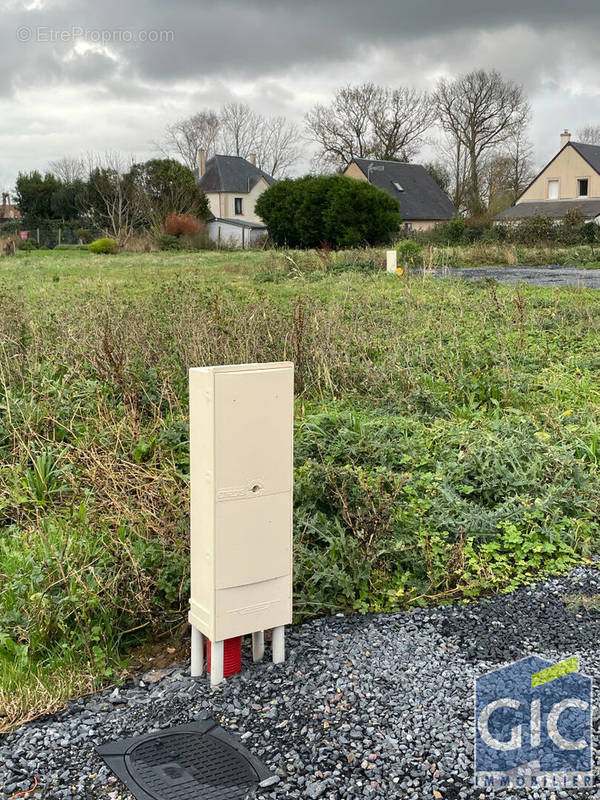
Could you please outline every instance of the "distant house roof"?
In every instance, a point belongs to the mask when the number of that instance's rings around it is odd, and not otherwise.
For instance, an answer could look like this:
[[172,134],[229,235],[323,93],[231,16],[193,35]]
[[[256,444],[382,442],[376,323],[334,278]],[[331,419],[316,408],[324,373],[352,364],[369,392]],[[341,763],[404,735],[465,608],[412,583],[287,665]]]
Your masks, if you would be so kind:
[[494,221],[515,220],[540,216],[556,219],[562,219],[569,210],[578,210],[585,219],[594,219],[600,215],[600,199],[567,200],[521,202],[512,206],[494,217]]
[[262,224],[244,220],[228,218],[213,217],[213,218],[209,220],[209,223],[224,223],[235,226],[240,227],[246,228],[254,230],[266,230],[266,226]]
[[590,165],[594,170],[600,174],[600,146],[575,142],[569,142],[567,146],[573,147]]
[[[400,202],[401,218],[405,221],[420,220],[449,220],[458,213],[450,199],[422,165],[393,161],[356,158],[352,159],[374,186],[384,190]],[[369,165],[379,168],[369,170]]]
[[263,177],[270,186],[276,182],[274,178],[254,165],[246,159],[238,156],[215,155],[206,162],[206,169],[203,175],[199,177],[197,168],[195,172],[196,182],[203,191],[208,193],[215,192],[237,192],[241,194],[250,192],[256,183]]
[[14,205],[10,204],[0,204],[0,221],[6,221],[10,220],[21,219],[21,213],[18,207]]

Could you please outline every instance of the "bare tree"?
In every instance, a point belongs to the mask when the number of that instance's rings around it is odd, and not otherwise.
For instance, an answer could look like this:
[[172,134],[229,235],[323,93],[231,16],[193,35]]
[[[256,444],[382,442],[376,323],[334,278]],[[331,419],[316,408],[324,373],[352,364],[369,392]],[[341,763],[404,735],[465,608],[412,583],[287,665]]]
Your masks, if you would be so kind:
[[155,144],[157,148],[163,155],[170,157],[174,156],[182,160],[192,171],[197,165],[200,150],[205,150],[209,157],[215,153],[221,125],[219,115],[211,109],[205,109],[186,119],[182,119],[167,127],[162,141]]
[[452,142],[464,149],[468,164],[466,195],[468,211],[473,215],[481,215],[486,210],[483,198],[483,174],[486,163],[494,150],[504,145],[519,129],[523,129],[528,121],[529,109],[522,87],[506,80],[496,71],[476,70],[451,81],[441,80],[434,95],[440,124]]
[[322,162],[336,168],[342,168],[354,158],[372,158],[408,160],[414,156],[423,143],[425,133],[431,126],[435,117],[435,110],[426,94],[407,88],[390,89],[369,83],[358,86],[347,86],[338,90],[329,106],[316,104],[306,116],[306,126],[310,136],[320,146],[320,158]]
[[436,117],[436,111],[429,95],[406,87],[392,90],[384,88],[378,90],[375,103],[370,108],[370,118],[375,138],[375,156],[382,159],[400,158],[404,161],[410,161],[421,148],[425,134],[432,126]]
[[354,158],[370,157],[374,154],[375,144],[370,118],[369,105],[375,101],[376,90],[374,84],[365,84],[361,86],[347,86],[338,90],[328,107],[317,103],[306,116],[306,125],[309,135],[320,147],[320,156],[323,163],[341,169]]
[[85,180],[86,176],[86,167],[85,160],[80,157],[73,157],[66,156],[49,162],[49,167],[52,174],[57,178],[65,183],[71,184],[79,180]]
[[282,177],[294,165],[300,156],[301,136],[297,126],[282,116],[266,117],[256,113],[245,103],[229,103],[219,111],[205,110],[187,119],[181,120],[167,128],[162,141],[155,146],[162,154],[179,159],[193,170],[197,166],[199,151],[204,150],[210,158],[215,153],[245,157],[256,155],[257,166],[275,177]]
[[436,159],[423,165],[429,174],[435,181],[442,190],[443,192],[447,193],[451,190],[452,176],[447,163],[440,159]]
[[245,158],[249,155],[256,152],[259,133],[262,120],[247,104],[239,103],[231,103],[224,105],[220,113],[220,146],[224,154],[240,156]]
[[588,124],[577,130],[577,140],[580,142],[595,145],[600,145],[600,124]]
[[515,199],[524,191],[531,182],[535,176],[534,153],[534,146],[528,138],[525,127],[516,128],[514,135],[509,138],[506,148],[506,153],[509,159],[510,167],[510,175],[509,188]]
[[461,142],[454,139],[445,133],[441,139],[432,141],[434,147],[438,157],[439,164],[445,168],[450,175],[447,191],[457,210],[462,213],[467,211],[466,203],[468,182],[468,162],[465,149]]
[[126,164],[118,153],[107,153],[103,155],[91,154],[88,158],[87,170],[89,175],[85,205],[85,214],[95,227],[102,230],[109,236],[115,239],[122,245],[129,240],[143,216],[138,193],[127,175],[132,165]]
[[298,160],[301,154],[300,144],[301,138],[299,127],[282,116],[264,118],[260,124],[255,145],[255,152],[257,160],[257,166],[272,176],[279,178],[286,176],[291,168]]

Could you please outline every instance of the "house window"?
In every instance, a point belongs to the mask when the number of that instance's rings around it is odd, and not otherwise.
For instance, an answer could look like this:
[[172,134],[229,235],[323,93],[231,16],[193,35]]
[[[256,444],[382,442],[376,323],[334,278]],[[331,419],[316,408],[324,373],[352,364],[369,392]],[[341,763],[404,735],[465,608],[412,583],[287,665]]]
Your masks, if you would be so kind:
[[559,180],[554,179],[548,181],[548,199],[555,200],[559,199]]
[[240,197],[236,197],[234,200],[235,210],[235,214],[240,216],[243,212],[243,199]]
[[578,185],[578,197],[587,197],[589,189],[589,180],[586,178],[582,179],[578,179],[577,183]]

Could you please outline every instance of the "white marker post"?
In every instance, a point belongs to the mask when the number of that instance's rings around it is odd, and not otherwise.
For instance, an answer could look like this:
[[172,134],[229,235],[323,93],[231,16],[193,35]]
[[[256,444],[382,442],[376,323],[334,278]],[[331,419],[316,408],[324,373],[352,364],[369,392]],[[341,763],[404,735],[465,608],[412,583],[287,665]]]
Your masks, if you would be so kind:
[[386,269],[387,273],[391,273],[396,274],[397,266],[397,250],[388,250],[386,254]]

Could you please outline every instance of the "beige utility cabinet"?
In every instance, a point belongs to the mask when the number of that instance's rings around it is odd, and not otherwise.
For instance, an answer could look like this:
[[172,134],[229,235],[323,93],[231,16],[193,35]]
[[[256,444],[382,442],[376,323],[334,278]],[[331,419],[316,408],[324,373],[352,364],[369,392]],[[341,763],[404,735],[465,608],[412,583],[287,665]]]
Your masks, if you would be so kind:
[[193,633],[192,674],[202,672],[201,632],[212,642],[212,683],[218,683],[223,640],[253,633],[255,658],[262,655],[262,633],[268,629],[275,629],[274,647],[278,652],[276,660],[282,660],[283,628],[292,620],[292,543],[294,370],[290,362],[195,368],[190,371],[191,574],[191,597],[189,618]]

